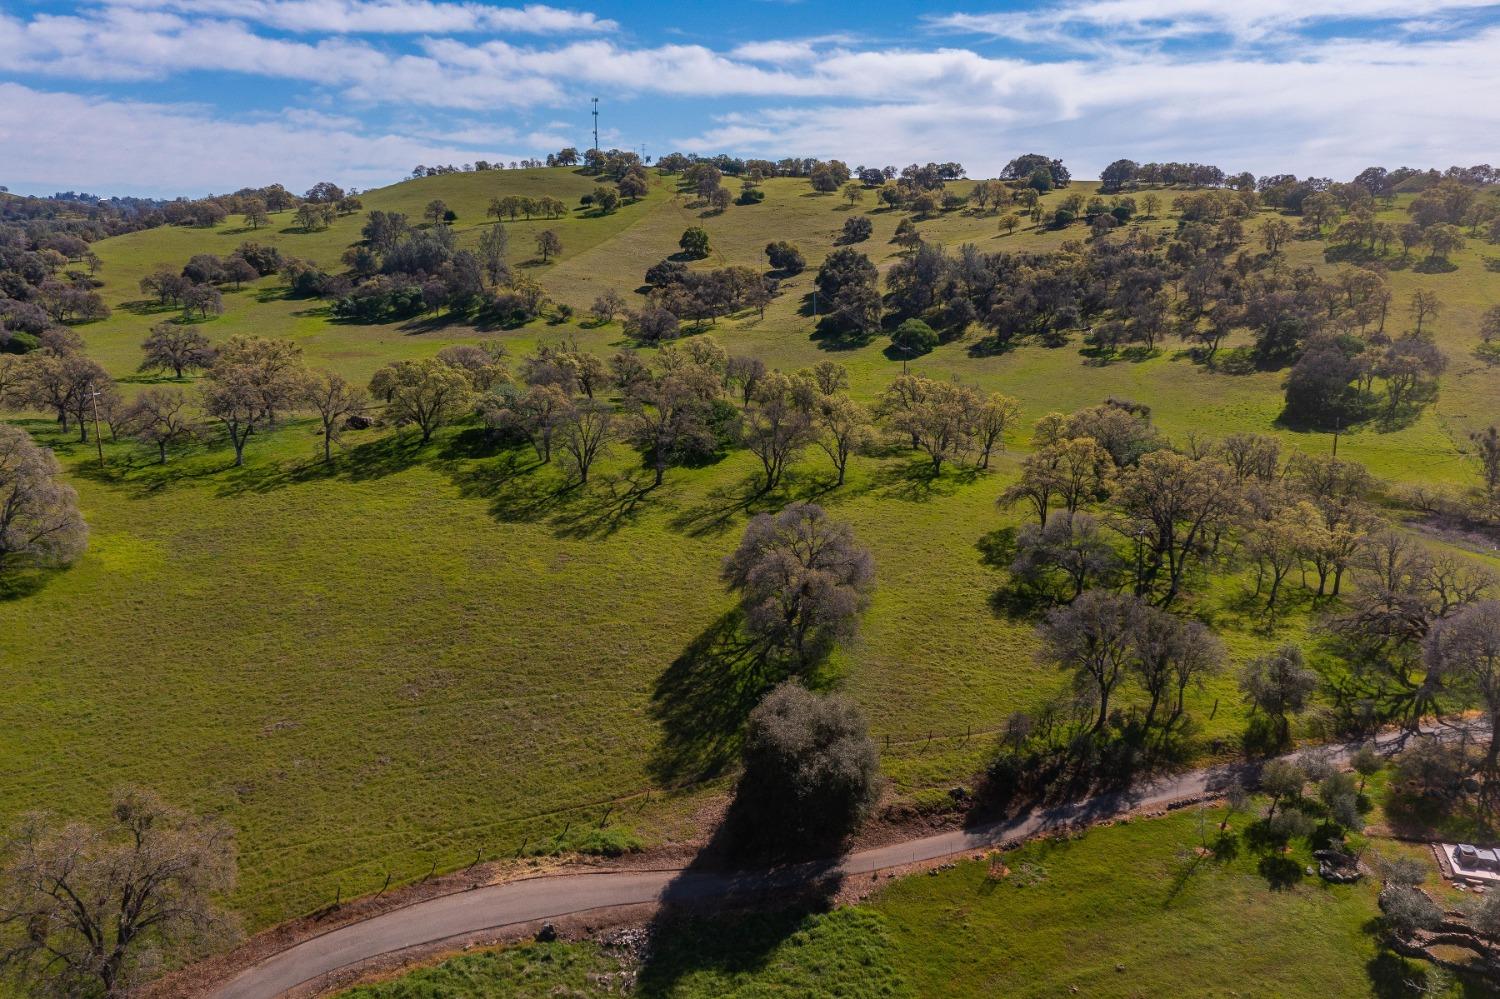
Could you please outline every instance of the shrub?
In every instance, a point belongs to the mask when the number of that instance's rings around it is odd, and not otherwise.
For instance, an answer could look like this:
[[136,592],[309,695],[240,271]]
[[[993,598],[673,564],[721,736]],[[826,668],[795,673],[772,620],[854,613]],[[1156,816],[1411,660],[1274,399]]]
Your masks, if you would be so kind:
[[1072,224],[1076,219],[1075,213],[1065,208],[1059,208],[1055,213],[1053,219],[1053,223],[1056,228],[1064,228]]
[[679,245],[685,255],[691,258],[700,259],[707,256],[710,248],[709,236],[706,230],[698,226],[693,226],[684,231],[679,241]]
[[871,237],[873,229],[872,222],[868,217],[861,215],[851,217],[845,220],[838,242],[846,244],[864,241]]
[[687,267],[684,263],[677,261],[663,260],[652,266],[645,273],[644,280],[646,284],[655,287],[661,287],[682,282],[688,272]]
[[777,241],[768,244],[764,250],[772,267],[785,273],[791,275],[799,273],[805,268],[805,260],[799,249],[794,245],[785,241]]
[[891,334],[892,345],[905,353],[911,355],[925,354],[935,348],[939,341],[938,334],[924,321],[917,319],[907,319]]
[[743,844],[777,853],[805,853],[838,843],[857,827],[876,802],[879,792],[879,760],[876,746],[868,735],[864,716],[852,702],[839,694],[817,695],[790,681],[774,689],[750,715],[743,752],[744,770],[735,795],[736,828]]

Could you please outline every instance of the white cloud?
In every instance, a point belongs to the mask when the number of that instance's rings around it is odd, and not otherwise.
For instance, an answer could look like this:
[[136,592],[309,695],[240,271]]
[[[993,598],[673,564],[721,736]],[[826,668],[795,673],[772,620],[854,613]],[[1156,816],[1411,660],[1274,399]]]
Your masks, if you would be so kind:
[[[406,172],[411,149],[498,145],[530,156],[569,143],[575,125],[544,121],[562,106],[599,92],[618,104],[635,95],[646,127],[604,136],[610,142],[665,144],[657,120],[735,108],[683,141],[695,150],[838,156],[870,163],[959,158],[976,172],[993,172],[1019,151],[1034,148],[1066,157],[1085,175],[1117,156],[1209,160],[1227,168],[1345,174],[1371,162],[1425,164],[1492,159],[1500,105],[1477,96],[1500,93],[1500,25],[1434,34],[1412,19],[1458,17],[1465,0],[1411,0],[1399,9],[1406,19],[1376,40],[1304,32],[1274,47],[1212,43],[1082,50],[1065,59],[1000,58],[963,47],[873,47],[845,37],[767,39],[724,51],[696,44],[638,46],[600,37],[538,43],[428,33],[397,46],[339,32],[337,12],[376,6],[427,11],[435,18],[470,17],[479,5],[418,0],[240,0],[235,9],[333,17],[324,34],[301,37],[257,32],[243,20],[197,16],[207,7],[230,0],[115,0],[82,16],[37,15],[26,21],[0,13],[0,71],[83,80],[154,80],[187,71],[226,71],[305,83],[321,118],[304,111],[272,121],[219,123],[202,111],[200,135],[259,127],[290,149],[294,136],[317,134],[318,156],[363,171],[386,162],[386,179]],[[1245,40],[1335,17],[1374,16],[1396,11],[1394,0],[1272,0],[1243,10],[1209,0],[1076,0],[1058,10],[1073,22],[1138,24],[1159,34],[1216,31]],[[382,150],[364,154],[371,104],[394,108],[407,120],[381,133]],[[441,110],[503,112],[503,124],[432,117]],[[139,147],[135,153],[154,165],[175,162]],[[114,169],[125,157],[102,154],[97,161]],[[557,8],[482,8],[489,13]],[[331,149],[323,145],[324,133],[342,137]],[[445,153],[445,161],[485,154]]]
[[1500,103],[1462,99],[1461,94],[1500,93],[1500,27],[1454,41],[1414,43],[1344,41],[1304,47],[1296,56],[1278,61],[1228,56],[1182,60],[1154,54],[1138,58],[1037,63],[961,58],[943,54],[851,54],[840,72],[890,82],[875,102],[852,107],[843,102],[759,109],[722,116],[713,127],[678,140],[686,149],[843,156],[852,162],[905,164],[914,160],[958,159],[977,174],[992,174],[1017,152],[1038,151],[1066,157],[1079,176],[1092,175],[1114,158],[1195,160],[1262,173],[1286,171],[1349,176],[1370,164],[1429,166],[1494,161],[1493,135],[1500,134]]
[[435,0],[108,0],[109,6],[176,11],[189,14],[236,18],[291,32],[347,34],[439,34],[496,32],[532,34],[589,33],[617,31],[617,23],[589,12],[569,10],[542,4],[529,4],[522,7],[496,7],[474,2],[439,2]]
[[932,16],[926,20],[935,29],[1025,41],[1089,47],[1100,41],[1084,32],[1107,32],[1107,44],[1118,45],[1133,42],[1157,42],[1219,33],[1244,43],[1286,38],[1290,33],[1318,24],[1357,21],[1409,21],[1493,7],[1495,0],[1250,0],[1073,0],[1042,10]]
[[69,188],[151,195],[203,194],[279,182],[300,191],[323,179],[361,188],[385,185],[402,177],[417,163],[460,163],[481,159],[510,161],[528,154],[462,144],[449,138],[363,130],[305,115],[283,115],[277,119],[244,122],[224,121],[202,107],[113,100],[68,93],[39,91],[16,83],[0,83],[0,148],[24,151],[24,156],[9,159],[4,180],[13,190],[50,191]]

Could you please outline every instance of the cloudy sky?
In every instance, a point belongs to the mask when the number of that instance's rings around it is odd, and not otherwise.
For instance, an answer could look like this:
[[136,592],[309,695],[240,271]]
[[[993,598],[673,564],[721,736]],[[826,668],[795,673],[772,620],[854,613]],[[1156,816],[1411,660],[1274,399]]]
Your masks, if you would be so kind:
[[1077,175],[1092,175],[1113,158],[1199,160],[1229,169],[1348,177],[1367,165],[1441,166],[1500,161],[1500,4],[1468,0],[1065,0],[979,4],[749,0],[677,3],[599,2],[577,7],[445,0],[0,0],[0,183],[29,194],[76,188],[104,194],[193,195],[279,181],[298,191],[323,178],[365,189],[399,180],[417,164],[537,157],[565,145],[589,146],[591,96],[601,98],[601,144],[647,150],[840,157],[857,166],[958,159],[975,175],[992,174],[1020,151],[1063,156]]

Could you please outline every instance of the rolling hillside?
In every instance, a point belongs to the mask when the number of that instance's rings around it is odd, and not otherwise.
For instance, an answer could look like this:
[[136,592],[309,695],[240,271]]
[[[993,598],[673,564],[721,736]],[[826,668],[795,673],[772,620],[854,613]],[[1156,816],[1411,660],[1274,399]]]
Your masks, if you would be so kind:
[[[473,426],[445,430],[425,449],[403,432],[357,432],[331,469],[313,464],[318,441],[304,421],[252,441],[245,469],[230,469],[226,447],[208,443],[163,467],[134,444],[110,444],[108,469],[38,417],[24,423],[61,453],[93,531],[89,553],[68,572],[26,578],[0,601],[0,749],[0,820],[42,803],[96,813],[115,784],[145,783],[177,802],[221,811],[240,832],[241,886],[236,901],[254,927],[395,881],[517,850],[601,819],[653,843],[686,832],[704,797],[685,789],[721,775],[735,749],[725,722],[741,710],[696,649],[733,605],[716,576],[748,515],[803,497],[828,505],[874,551],[879,588],[857,643],[839,650],[823,672],[865,706],[898,794],[922,800],[974,772],[1006,713],[1049,697],[1060,678],[1034,662],[1032,627],[991,608],[1000,575],[981,562],[978,540],[1024,515],[995,509],[995,498],[1012,477],[1024,430],[987,473],[954,471],[935,481],[914,474],[911,454],[893,450],[855,459],[847,486],[833,490],[825,459],[809,451],[778,495],[747,498],[754,458],[739,450],[709,467],[673,470],[663,488],[645,494],[638,455],[619,446],[588,490],[562,490],[560,475],[518,451],[496,453]],[[685,226],[705,226],[713,252],[694,267],[765,266],[762,247],[775,238],[800,244],[810,269],[787,282],[765,315],[722,320],[710,332],[730,350],[790,371],[830,357],[849,367],[853,395],[870,401],[901,368],[877,342],[852,350],[825,350],[802,311],[815,269],[850,211],[870,214],[875,236],[861,247],[885,267],[897,258],[890,236],[903,215],[812,193],[804,180],[769,180],[764,203],[705,218],[662,177],[647,197],[608,216],[510,223],[511,263],[581,313],[608,286],[632,299],[646,267],[675,252]],[[1073,345],[972,356],[972,338],[943,345],[910,368],[1018,396],[1029,421],[1119,396],[1145,401],[1167,435],[1277,432],[1291,448],[1324,453],[1331,439],[1277,429],[1281,373],[1221,374],[1196,365],[1172,342],[1149,360],[1093,364]],[[1339,451],[1392,482],[1466,482],[1475,474],[1462,450],[1467,432],[1495,420],[1500,371],[1473,358],[1479,313],[1500,301],[1500,273],[1485,268],[1486,245],[1472,239],[1449,273],[1391,272],[1397,303],[1419,287],[1435,289],[1446,305],[1435,329],[1450,362],[1438,401],[1407,429],[1348,434]],[[361,380],[391,358],[429,356],[448,343],[502,340],[513,359],[566,336],[605,356],[627,345],[618,324],[538,321],[513,331],[413,322],[372,327],[331,321],[325,302],[293,298],[270,277],[225,294],[226,314],[199,327],[214,341],[238,332],[295,339],[311,361]],[[332,267],[358,234],[364,214],[343,217],[324,232],[302,233],[285,212],[260,230],[159,228],[97,243],[112,319],[81,328],[88,352],[132,386],[145,332],[162,318],[136,287],[150,269],[255,239]],[[595,181],[566,169],[462,174],[416,180],[363,194],[365,208],[419,213],[435,197],[455,211],[461,241],[476,241],[492,196],[548,193],[573,206]],[[929,241],[994,249],[1048,249],[1084,230],[999,232],[995,216],[950,212],[918,225]],[[1307,628],[1305,607],[1269,632],[1252,627],[1231,580],[1208,598],[1236,663]],[[1239,732],[1245,720],[1230,677],[1192,696],[1206,738]],[[540,230],[554,229],[565,247],[554,264],[530,259]],[[1322,241],[1297,241],[1291,259],[1327,268]]]

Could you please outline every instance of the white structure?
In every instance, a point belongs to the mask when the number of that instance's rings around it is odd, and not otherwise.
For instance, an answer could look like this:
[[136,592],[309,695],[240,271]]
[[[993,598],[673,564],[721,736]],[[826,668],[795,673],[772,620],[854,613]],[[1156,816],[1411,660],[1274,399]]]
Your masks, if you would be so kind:
[[1470,844],[1451,844],[1444,843],[1438,845],[1454,877],[1480,883],[1500,885],[1500,850],[1475,846]]

